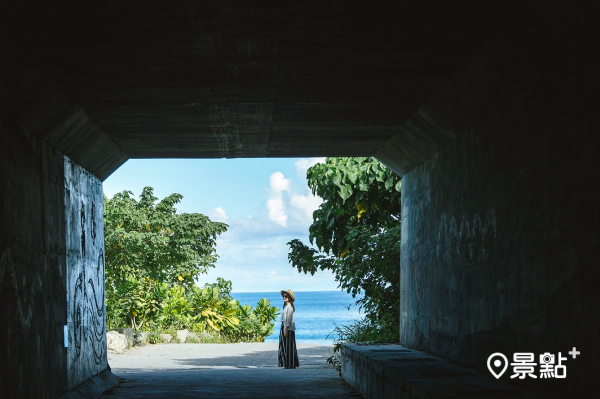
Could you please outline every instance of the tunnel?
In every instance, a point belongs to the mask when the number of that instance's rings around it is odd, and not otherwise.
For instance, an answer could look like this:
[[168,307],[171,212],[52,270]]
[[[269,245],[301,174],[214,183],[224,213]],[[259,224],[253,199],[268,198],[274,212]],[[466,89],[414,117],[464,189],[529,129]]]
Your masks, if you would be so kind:
[[496,352],[565,353],[575,347],[582,353],[577,359],[568,357],[569,378],[536,385],[549,395],[580,397],[597,375],[599,316],[596,303],[599,231],[598,80],[596,57],[598,45],[597,5],[525,2],[515,5],[403,2],[351,4],[325,1],[283,2],[183,1],[165,2],[127,1],[2,4],[2,62],[0,86],[0,188],[0,397],[56,398],[107,372],[104,304],[102,182],[129,158],[243,158],[329,156],[374,156],[402,177],[402,205],[400,345],[434,354],[476,369],[484,369],[489,354]]

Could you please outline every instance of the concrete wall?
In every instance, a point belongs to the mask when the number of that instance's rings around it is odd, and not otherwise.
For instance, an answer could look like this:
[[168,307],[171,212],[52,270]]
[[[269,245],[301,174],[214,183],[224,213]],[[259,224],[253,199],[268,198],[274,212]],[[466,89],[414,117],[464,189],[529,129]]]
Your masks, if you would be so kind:
[[[0,236],[0,396],[26,398],[55,398],[77,384],[106,368],[105,342],[91,335],[103,330],[103,268],[98,272],[103,237],[101,184],[49,144],[30,133],[13,118],[0,115]],[[85,206],[86,257],[81,256],[81,204]],[[70,348],[64,348],[63,327],[70,317]],[[89,286],[95,284],[98,309],[93,306],[93,290]],[[77,350],[76,337],[80,331],[81,351]],[[96,216],[91,216],[92,202]],[[78,285],[80,274],[82,284]],[[71,277],[67,285],[67,275]]]
[[465,128],[458,137],[428,160],[403,177],[402,239],[401,246],[401,344],[447,357],[480,368],[486,368],[486,360],[491,353],[499,351],[511,357],[514,352],[562,352],[563,357],[574,346],[583,353],[576,360],[567,355],[568,385],[592,381],[597,372],[599,317],[597,306],[597,282],[593,277],[599,264],[598,199],[600,160],[597,153],[597,112],[592,105],[589,66],[571,65],[569,70],[535,69],[539,64],[525,62],[523,68],[494,69],[482,62],[481,73],[470,73],[471,78],[495,82],[484,86],[490,88],[474,102],[467,101],[475,90],[455,90],[446,95],[448,108],[465,105],[462,110],[455,109],[452,114],[456,123],[445,128]]
[[104,276],[104,241],[102,184],[100,180],[82,167],[74,163],[65,155],[64,160],[65,182],[66,243],[67,255],[66,259],[67,269],[67,319],[70,345],[67,352],[68,388],[71,389],[85,380],[107,368],[106,345],[106,332]]
[[0,115],[0,133],[2,140],[0,155],[2,191],[0,197],[0,388],[1,397],[24,397],[47,398],[56,397],[67,389],[66,365],[66,351],[63,347],[63,327],[66,323],[66,286],[65,233],[63,169],[64,160],[62,155],[41,141],[22,133],[18,125]]

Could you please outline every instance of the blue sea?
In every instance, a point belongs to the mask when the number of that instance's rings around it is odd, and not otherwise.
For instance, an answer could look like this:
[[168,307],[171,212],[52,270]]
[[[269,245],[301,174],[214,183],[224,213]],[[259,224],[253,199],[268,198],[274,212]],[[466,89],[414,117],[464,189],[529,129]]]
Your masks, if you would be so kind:
[[[324,345],[333,345],[333,334],[327,339],[328,334],[332,332],[336,326],[346,325],[362,316],[355,304],[359,297],[354,298],[344,291],[315,291],[299,292],[293,291],[296,299],[295,304],[296,343],[308,343]],[[259,292],[241,293],[232,293],[232,297],[239,301],[243,305],[251,305],[253,308],[262,297],[271,300],[271,306],[275,306],[281,310],[283,306],[283,301],[279,292]],[[280,320],[278,315],[274,329],[274,333],[265,338],[265,342],[277,342],[279,337]]]

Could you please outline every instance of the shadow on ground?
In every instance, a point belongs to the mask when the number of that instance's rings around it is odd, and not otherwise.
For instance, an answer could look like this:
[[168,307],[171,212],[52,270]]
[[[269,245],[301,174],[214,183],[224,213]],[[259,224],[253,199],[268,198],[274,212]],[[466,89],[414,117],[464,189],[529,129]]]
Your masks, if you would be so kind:
[[262,344],[224,344],[218,345],[188,344],[155,345],[135,349],[123,355],[110,354],[108,362],[121,382],[118,387],[104,393],[103,397],[120,398],[279,398],[360,398],[361,396],[345,384],[334,369],[325,362],[331,354],[331,346],[299,345],[298,351],[300,362],[300,368],[288,370],[277,367],[277,344]]

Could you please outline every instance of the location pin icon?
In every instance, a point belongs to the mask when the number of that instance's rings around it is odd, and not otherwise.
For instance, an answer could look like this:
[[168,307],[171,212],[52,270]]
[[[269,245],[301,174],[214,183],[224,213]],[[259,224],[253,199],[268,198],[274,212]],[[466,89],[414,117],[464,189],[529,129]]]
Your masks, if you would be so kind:
[[508,366],[508,361],[505,355],[501,353],[497,352],[498,353],[494,353],[488,357],[487,364],[488,368],[494,377],[498,379],[503,375],[506,370]]

